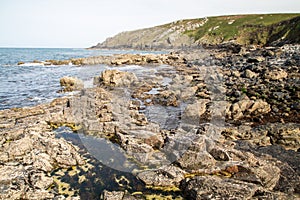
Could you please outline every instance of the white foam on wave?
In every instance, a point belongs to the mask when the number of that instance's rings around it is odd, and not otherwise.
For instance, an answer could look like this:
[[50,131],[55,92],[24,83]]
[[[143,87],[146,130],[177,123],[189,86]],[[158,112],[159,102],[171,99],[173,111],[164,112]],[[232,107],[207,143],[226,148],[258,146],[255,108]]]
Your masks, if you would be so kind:
[[34,97],[29,99],[31,100],[29,101],[35,101],[39,102],[43,100],[42,99],[41,97]]
[[25,64],[21,64],[18,66],[44,66],[44,63],[23,63]]
[[73,91],[71,92],[64,93],[68,96],[72,96],[76,95],[80,93],[80,91]]

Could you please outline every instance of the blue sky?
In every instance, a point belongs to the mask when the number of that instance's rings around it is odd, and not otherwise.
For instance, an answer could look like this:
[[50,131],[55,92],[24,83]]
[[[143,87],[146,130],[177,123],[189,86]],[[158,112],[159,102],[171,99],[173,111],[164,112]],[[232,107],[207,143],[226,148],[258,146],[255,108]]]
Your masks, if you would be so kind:
[[0,47],[89,47],[110,37],[120,32],[159,25],[181,19],[196,18],[211,16],[233,14],[262,13],[300,13],[300,0],[286,0],[282,1],[272,0],[170,0],[0,0]]

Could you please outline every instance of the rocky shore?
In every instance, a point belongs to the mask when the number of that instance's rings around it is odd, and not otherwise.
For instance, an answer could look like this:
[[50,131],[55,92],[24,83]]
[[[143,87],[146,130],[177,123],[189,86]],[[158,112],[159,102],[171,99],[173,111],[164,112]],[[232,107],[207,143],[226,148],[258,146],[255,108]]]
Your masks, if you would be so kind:
[[[50,103],[28,108],[18,108],[0,111],[0,170],[2,175],[0,179],[0,199],[89,199],[74,184],[62,179],[66,173],[75,176],[79,185],[90,181],[82,173],[91,171],[95,167],[77,145],[57,136],[55,130],[61,127],[68,127],[74,132],[105,140],[115,148],[120,148],[124,155],[124,160],[114,158],[99,160],[103,164],[116,170],[132,174],[143,186],[134,188],[126,187],[131,181],[115,176],[113,182],[118,182],[119,187],[115,189],[106,188],[93,195],[95,199],[240,199],[300,199],[300,80],[300,45],[286,45],[282,47],[252,48],[225,46],[227,47],[175,52],[163,55],[125,55],[103,56],[62,61],[45,61],[50,64],[60,64],[88,65],[105,64],[111,66],[141,65],[141,72],[129,72],[125,70],[106,70],[94,78],[94,88],[84,89],[81,80],[71,77],[61,78],[62,91],[79,90],[75,96],[57,99]],[[97,154],[89,151],[93,157]],[[93,146],[96,150],[101,147]]]

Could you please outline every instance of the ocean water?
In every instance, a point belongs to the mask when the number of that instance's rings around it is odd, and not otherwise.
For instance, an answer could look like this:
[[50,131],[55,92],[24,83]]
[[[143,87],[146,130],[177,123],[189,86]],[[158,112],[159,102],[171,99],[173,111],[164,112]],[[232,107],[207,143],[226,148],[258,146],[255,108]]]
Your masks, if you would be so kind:
[[[46,66],[33,63],[34,60],[43,61],[53,59],[58,60],[101,55],[108,55],[130,53],[148,54],[149,53],[165,53],[163,52],[157,52],[125,50],[90,50],[82,49],[60,48],[0,48],[0,110],[16,107],[32,106],[42,103],[49,102],[55,98],[68,94],[57,93],[61,89],[59,81],[62,76],[75,76],[85,81],[86,88],[87,87],[91,86],[91,81],[93,77],[98,75],[109,66],[102,65],[90,66],[74,66],[70,65],[52,66]],[[22,61],[26,63],[23,65],[17,65],[17,63]]]

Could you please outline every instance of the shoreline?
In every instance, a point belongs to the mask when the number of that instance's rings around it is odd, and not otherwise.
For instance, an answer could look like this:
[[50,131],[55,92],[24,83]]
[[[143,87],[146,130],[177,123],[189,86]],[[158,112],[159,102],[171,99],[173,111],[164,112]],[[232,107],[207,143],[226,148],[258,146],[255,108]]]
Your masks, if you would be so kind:
[[[73,188],[70,184],[64,182],[49,174],[56,170],[61,170],[65,173],[72,173],[65,170],[79,167],[86,170],[92,167],[79,152],[79,148],[62,138],[56,138],[53,130],[65,126],[88,135],[106,139],[122,148],[126,154],[142,166],[149,166],[144,170],[138,171],[134,176],[160,198],[175,194],[179,198],[193,199],[202,198],[210,194],[219,198],[271,198],[286,199],[299,197],[300,164],[299,65],[300,45],[287,45],[280,48],[267,48],[249,49],[242,47],[238,53],[231,49],[209,49],[184,53],[180,52],[161,55],[121,55],[92,57],[63,61],[51,61],[52,65],[70,62],[84,65],[105,64],[111,66],[122,66],[129,65],[154,66],[151,70],[140,74],[116,70],[107,70],[94,79],[95,87],[83,90],[77,95],[57,99],[49,103],[26,108],[15,108],[0,111],[0,170],[3,175],[0,182],[6,186],[1,189],[0,198],[37,198],[72,197],[80,199],[80,189],[74,191],[62,188]],[[108,191],[104,188],[101,192],[102,198],[117,196],[121,199],[128,197],[135,198],[150,197],[151,194],[137,190],[129,193],[124,190]],[[87,181],[83,177],[79,179],[79,172],[71,171],[80,181]],[[162,124],[176,126],[170,130],[162,128]],[[19,188],[14,188],[14,183],[20,184]],[[161,119],[162,113],[167,118]],[[165,64],[170,68],[162,68]],[[178,144],[182,149],[175,148]],[[77,83],[69,82],[72,86]]]

